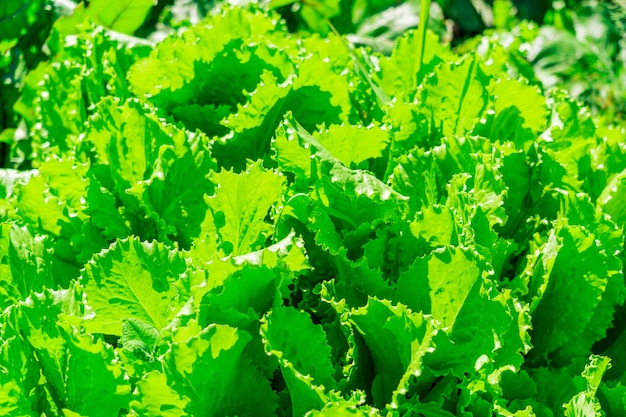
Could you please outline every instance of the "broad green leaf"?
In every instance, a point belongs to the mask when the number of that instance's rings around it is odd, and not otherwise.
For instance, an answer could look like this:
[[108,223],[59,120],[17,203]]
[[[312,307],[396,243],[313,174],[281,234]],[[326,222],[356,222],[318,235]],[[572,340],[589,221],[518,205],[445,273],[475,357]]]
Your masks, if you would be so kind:
[[326,130],[314,134],[322,145],[329,150],[331,154],[341,162],[348,167],[361,164],[365,160],[382,157],[383,152],[389,143],[389,135],[381,128],[377,126],[369,126],[367,127],[344,124],[339,126],[335,125],[331,126]]
[[54,291],[46,290],[40,294],[35,294],[19,306],[23,314],[19,324],[32,348],[36,353],[42,374],[45,378],[51,398],[60,408],[79,415],[91,415],[103,417],[117,416],[120,410],[127,410],[131,390],[127,375],[112,348],[101,340],[78,333],[77,326],[81,325],[85,310],[80,292],[73,288],[69,290]]
[[470,252],[447,247],[435,251],[425,260],[417,259],[418,263],[427,262],[427,273],[430,290],[431,311],[434,319],[440,322],[444,330],[451,332],[457,318],[473,287],[481,284],[481,269]]
[[[277,295],[277,273],[266,267],[257,267],[249,265],[243,265],[240,270],[234,272],[222,281],[219,285],[212,288],[197,302],[199,323],[206,325],[213,323],[220,323],[242,328],[253,323],[257,323],[260,318],[269,308]],[[194,297],[199,297],[201,293],[196,293]]]
[[[259,41],[277,30],[277,22],[273,17],[253,8],[229,7],[224,8],[214,15],[207,18],[204,22],[191,28],[182,35],[175,34],[160,42],[148,57],[137,62],[130,71],[128,77],[134,93],[140,97],[150,97],[159,105],[166,105],[172,100],[179,104],[187,103],[192,96],[198,93],[197,87],[204,79],[201,70],[196,75],[196,64],[201,68],[211,61],[232,42],[233,44],[252,38]],[[152,74],[147,79],[144,74]]]
[[350,86],[345,77],[336,73],[329,62],[310,58],[302,61],[293,75],[282,81],[266,70],[261,77],[261,81],[246,103],[237,107],[237,112],[232,114],[224,121],[224,125],[233,131],[222,140],[214,142],[213,151],[217,159],[225,166],[243,167],[243,158],[260,159],[270,148],[271,139],[286,114],[290,111],[295,119],[309,132],[315,131],[318,125],[340,124],[348,120],[353,110],[353,105],[349,94]]
[[397,39],[390,57],[381,60],[380,67],[379,81],[387,93],[408,101],[412,100],[417,88],[424,78],[431,73],[436,65],[445,61],[454,61],[458,58],[450,51],[448,47],[441,44],[438,36],[430,30],[426,32],[426,41],[424,47],[424,55],[422,61],[422,67],[418,74],[416,64],[418,60],[417,53],[417,44],[421,41],[414,30],[408,30]]
[[595,310],[598,306],[602,294],[606,289],[609,273],[609,266],[601,244],[592,233],[580,226],[570,225],[562,221],[555,231],[558,242],[553,266],[536,277],[537,282],[531,282],[533,295],[539,303],[531,310],[533,321],[533,342],[535,355],[545,355],[578,339],[592,319]]
[[412,212],[417,212],[421,209],[434,206],[436,204],[440,204],[444,193],[446,180],[438,164],[437,157],[433,152],[424,152],[417,149],[398,158],[397,165],[393,168],[389,177],[389,181],[393,189],[405,196],[409,197],[408,204]]
[[[441,327],[445,336],[441,334],[435,351],[425,359],[431,368],[440,370],[447,369],[458,375],[479,370],[484,365],[494,363],[498,366],[519,365],[522,360],[521,354],[528,350],[528,319],[521,308],[515,304],[507,293],[499,293],[486,278],[493,275],[493,271],[489,271],[490,265],[481,261],[477,253],[471,250],[452,247],[445,247],[435,250],[425,258],[418,258],[409,270],[401,274],[397,282],[397,299],[406,303],[411,309],[429,314]],[[479,359],[482,355],[485,360],[481,363]]]
[[374,366],[374,376],[371,388],[374,405],[379,408],[383,408],[388,403],[393,408],[397,407],[398,397],[405,393],[409,380],[413,377],[419,377],[424,371],[422,361],[423,357],[431,348],[432,338],[435,334],[433,326],[421,313],[413,312],[401,304],[395,305],[386,300],[380,300],[370,297],[366,306],[356,309],[352,309],[348,314],[348,319],[356,328],[363,338],[372,355]]
[[65,377],[66,395],[64,402],[66,408],[81,415],[86,415],[98,417],[116,417],[123,410],[127,410],[131,395],[131,388],[124,370],[111,347],[100,340],[95,340],[90,336],[70,333],[65,335],[68,341],[67,347],[68,357]]
[[131,317],[122,320],[122,335],[120,341],[123,347],[130,351],[135,352],[136,356],[149,360],[153,360],[159,336],[159,330],[152,325],[141,320]]
[[289,112],[282,123],[278,126],[272,139],[271,146],[274,158],[277,163],[280,170],[284,172],[292,173],[302,180],[308,182],[311,175],[311,150],[304,145],[300,143],[300,138],[297,134],[297,130],[294,125],[295,121],[292,118],[292,116]]
[[615,314],[626,299],[626,286],[622,278],[623,260],[621,256],[610,256],[622,252],[624,237],[623,231],[592,204],[589,199],[579,195],[568,199],[563,202],[562,213],[567,213],[568,221],[571,229],[573,225],[583,227],[595,237],[595,244],[600,248],[600,255],[603,259],[601,268],[596,267],[598,273],[606,279],[606,285],[598,303],[594,310],[590,320],[576,340],[566,344],[554,355],[555,361],[562,360],[567,361],[571,358],[584,356],[591,351],[593,345],[609,336],[611,327],[615,327]]
[[610,181],[606,186],[598,198],[598,204],[604,212],[611,216],[612,220],[618,224],[626,224],[626,211],[623,204],[620,203],[623,199],[626,192],[626,169],[618,174],[614,175]]
[[[536,135],[542,133],[547,127],[549,113],[547,107],[546,100],[537,87],[529,85],[523,80],[506,79],[492,79],[489,85],[488,90],[494,102],[494,109],[496,116],[504,112],[510,108],[514,108],[522,119],[521,126],[517,125],[517,129],[527,129]],[[503,140],[502,136],[497,139]]]
[[452,211],[446,206],[434,205],[430,207],[426,207],[417,213],[417,217],[410,225],[410,229],[414,236],[423,240],[430,246],[434,248],[451,245],[457,242],[455,224]]
[[189,415],[184,411],[189,402],[189,398],[182,396],[169,385],[166,375],[156,371],[152,371],[144,376],[137,384],[137,392],[134,399],[130,404],[131,409],[139,416],[146,417],[185,417]]
[[326,20],[341,14],[341,0],[320,0],[319,2],[304,4],[300,12],[301,16],[312,31],[322,34],[327,34],[331,31]]
[[596,396],[600,401],[602,408],[606,415],[610,415],[618,417],[624,417],[626,414],[626,387],[621,382],[613,383],[607,383],[605,382],[599,386]]
[[57,285],[51,273],[50,266],[50,258],[47,252],[47,239],[43,236],[34,235],[25,227],[20,227],[13,225],[9,231],[8,262],[12,278],[10,283],[18,289],[22,299],[26,299],[32,292],[39,292],[45,287],[51,288]]
[[[169,384],[186,402],[184,410],[188,415],[197,416],[217,417],[226,415],[253,416],[274,416],[277,405],[277,396],[266,379],[262,378],[259,371],[246,356],[244,349],[251,340],[251,336],[247,333],[225,325],[213,324],[203,329],[193,322],[189,326],[180,328],[174,333],[171,347],[162,359]],[[177,407],[183,405],[177,401]]]
[[181,278],[186,269],[186,262],[178,251],[169,250],[158,242],[141,242],[137,237],[117,241],[108,249],[95,256],[85,267],[81,275],[81,283],[85,290],[87,302],[94,310],[95,317],[84,323],[90,332],[122,336],[123,321],[130,318],[142,320],[160,331],[166,326],[186,301],[185,294],[181,294],[175,285]]
[[282,373],[290,393],[292,405],[292,411],[294,415],[303,415],[309,410],[322,408],[327,398],[324,390],[332,390],[336,385],[333,375],[333,367],[330,360],[331,352],[325,333],[321,327],[313,324],[309,316],[305,313],[289,307],[276,307],[265,316],[261,329],[266,352],[278,358]]
[[41,373],[46,379],[51,398],[56,404],[63,405],[68,397],[67,392],[68,364],[69,358],[67,330],[73,325],[79,327],[85,314],[82,298],[82,294],[73,287],[68,290],[53,291],[46,289],[40,293],[34,293],[20,305],[20,326],[33,351],[36,352]]
[[[260,161],[250,165],[246,171],[240,174],[224,170],[213,174],[212,178],[219,186],[214,196],[206,199],[215,219],[222,242],[221,249],[226,254],[240,255],[257,250],[264,245],[265,240],[270,236],[271,226],[264,220],[273,206],[279,202],[284,183],[284,177],[277,173],[264,169]],[[218,216],[222,220],[217,220]]]
[[17,195],[17,205],[20,212],[20,216],[27,222],[34,225],[38,225],[41,230],[56,236],[60,236],[62,228],[69,223],[68,215],[65,207],[62,201],[52,194],[43,176],[39,175],[31,178],[28,183],[18,188]]
[[442,136],[461,136],[472,130],[479,120],[488,103],[488,89],[489,79],[483,72],[480,62],[474,57],[467,57],[457,63],[442,63],[437,66],[431,75],[427,77],[419,90],[418,100],[423,106],[423,111],[432,121],[431,130],[439,131]]
[[72,153],[82,144],[81,134],[85,129],[85,123],[90,115],[95,113],[95,104],[103,97],[109,94],[122,98],[129,96],[125,74],[132,62],[144,53],[146,47],[129,44],[121,44],[111,38],[107,32],[91,25],[84,25],[78,34],[74,29],[69,37],[71,41],[66,44],[64,34],[53,31],[47,46],[52,50],[53,58],[48,62],[42,63],[25,78],[21,97],[15,105],[15,111],[23,117],[29,129],[33,158],[43,160],[48,155]]
[[40,370],[38,362],[33,349],[21,334],[15,319],[15,311],[11,314],[3,314],[0,318],[0,413],[7,416],[12,415],[33,417],[38,415],[37,410],[36,397],[32,395],[38,383]]
[[62,22],[63,25],[80,24],[84,19],[89,19],[110,29],[127,34],[133,34],[142,24],[155,4],[152,0],[92,0],[87,5],[80,3],[74,10],[73,15]]
[[361,224],[387,220],[403,216],[407,209],[407,197],[399,193],[366,170],[351,170],[338,162],[316,159],[315,161],[318,165],[317,180],[314,186],[315,190],[313,195],[327,213],[339,221],[338,232],[342,229],[350,230],[355,229]]

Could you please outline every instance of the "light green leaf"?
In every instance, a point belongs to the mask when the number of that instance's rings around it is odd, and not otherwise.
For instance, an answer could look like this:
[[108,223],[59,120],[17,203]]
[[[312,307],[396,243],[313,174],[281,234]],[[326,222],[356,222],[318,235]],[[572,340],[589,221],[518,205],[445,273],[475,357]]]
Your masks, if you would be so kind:
[[484,73],[478,60],[474,57],[467,57],[457,63],[442,63],[437,66],[432,74],[425,80],[418,93],[418,100],[424,107],[423,111],[433,123],[430,130],[438,130],[442,136],[461,136],[473,129],[488,104],[488,95],[487,86],[490,80]]
[[293,75],[288,77],[284,81],[280,80],[272,73],[265,71],[261,77],[261,81],[246,103],[238,105],[237,111],[224,121],[224,125],[234,131],[222,140],[215,142],[213,147],[214,155],[224,165],[242,168],[244,158],[259,159],[269,150],[271,139],[285,114],[291,112],[294,118],[309,132],[315,131],[318,125],[340,124],[347,121],[353,109],[353,105],[350,96],[350,85],[345,77],[335,72],[332,63],[310,57],[302,61]]
[[606,255],[600,243],[591,232],[580,226],[569,225],[564,220],[556,230],[557,247],[553,266],[538,276],[537,282],[533,282],[530,293],[537,298],[538,304],[531,312],[533,320],[533,355],[545,355],[579,338],[593,317],[594,311],[598,306],[602,294],[606,289],[609,273]]
[[329,150],[331,154],[346,166],[351,167],[369,159],[381,157],[390,140],[388,133],[378,126],[373,125],[367,127],[344,124],[342,125],[333,125],[319,133],[315,131],[314,135],[325,148]]
[[270,236],[271,228],[264,220],[271,208],[280,201],[285,180],[282,175],[265,169],[260,161],[250,165],[245,173],[237,174],[231,171],[223,171],[213,174],[212,178],[219,186],[214,196],[206,200],[213,213],[213,217],[223,219],[215,222],[222,241],[221,250],[227,254],[240,255],[257,250],[264,245],[264,240]]
[[96,23],[116,31],[128,34],[133,34],[143,23],[151,9],[155,4],[153,0],[91,0],[86,7],[81,3],[75,8],[72,17],[65,17],[66,20],[62,22],[63,25],[80,24],[84,19],[89,19]]
[[187,268],[185,261],[179,252],[170,250],[159,243],[141,242],[136,236],[115,242],[110,248],[95,256],[85,267],[81,275],[81,283],[84,287],[88,304],[93,308],[95,315],[94,319],[84,322],[87,329],[93,333],[101,333],[121,336],[124,319],[133,318],[144,321],[160,331],[167,325],[186,301],[185,295],[179,293],[175,285]]
[[601,405],[596,396],[597,392],[602,380],[603,375],[610,366],[610,358],[593,355],[589,358],[589,362],[582,374],[587,384],[586,389],[575,395],[568,403],[564,405],[566,417],[595,417],[601,414]]
[[619,224],[626,224],[626,206],[622,203],[626,197],[626,169],[621,172],[613,176],[600,195],[597,202],[604,212],[610,215],[613,221]]
[[[193,135],[170,124],[166,124],[156,115],[155,110],[140,103],[135,99],[121,102],[115,99],[108,98],[98,103],[98,115],[91,120],[86,139],[95,149],[96,154],[92,158],[92,173],[96,180],[94,186],[99,183],[105,187],[107,191],[89,190],[108,203],[104,208],[92,207],[89,211],[96,219],[97,224],[107,224],[107,216],[118,217],[109,192],[124,205],[123,213],[133,233],[145,239],[174,240],[187,248],[200,231],[200,225],[207,209],[202,196],[213,192],[213,184],[207,179],[207,172],[215,167],[207,148],[207,139],[202,135]],[[114,230],[122,228],[119,224]]]
[[309,316],[304,312],[288,307],[276,307],[267,314],[262,322],[261,329],[266,352],[278,358],[282,373],[290,392],[293,414],[302,415],[312,409],[319,409],[323,406],[327,399],[325,391],[335,388],[336,383],[333,377],[333,367],[330,360],[331,352],[325,333],[321,327],[313,324]]
[[174,333],[171,347],[162,359],[169,384],[183,399],[186,403],[184,410],[188,415],[197,416],[218,417],[228,415],[238,415],[242,417],[265,416],[269,417],[275,415],[277,404],[277,395],[272,390],[268,381],[261,377],[260,373],[244,353],[244,349],[251,340],[251,336],[247,333],[225,325],[213,324],[203,329],[193,322],[186,327],[180,328]]
[[73,332],[65,335],[68,342],[67,347],[68,357],[65,377],[66,397],[64,401],[65,407],[74,412],[85,416],[104,417],[117,417],[122,410],[127,410],[131,395],[131,387],[124,370],[111,347],[100,340],[95,340],[90,336],[77,334]]
[[23,416],[34,417],[38,415],[37,410],[36,398],[31,395],[38,383],[40,371],[34,350],[20,333],[20,329],[15,320],[16,314],[5,314],[0,317],[0,414],[8,416]]
[[145,417],[185,417],[189,415],[184,411],[189,402],[189,398],[182,396],[169,386],[166,375],[156,371],[153,371],[144,375],[137,385],[137,393],[134,400],[130,404],[131,408],[138,416]]
[[122,324],[122,335],[120,341],[124,348],[135,353],[138,357],[147,359],[149,361],[154,359],[153,355],[154,355],[159,336],[159,330],[150,324],[138,319],[131,317],[123,319]]
[[24,335],[36,353],[41,373],[46,379],[51,398],[58,404],[64,404],[68,395],[66,395],[69,357],[68,345],[70,341],[67,335],[72,326],[76,327],[81,325],[83,318],[86,314],[81,292],[73,287],[68,290],[60,290],[56,291],[45,289],[40,293],[34,293],[20,305],[21,316],[19,323]]
[[25,226],[21,227],[14,225],[10,230],[9,235],[10,243],[8,247],[8,261],[12,277],[11,284],[15,286],[20,292],[22,299],[26,298],[33,292],[40,292],[44,287],[53,288],[56,284],[50,270],[50,257],[46,250],[46,240],[45,236],[33,235]]
[[297,134],[298,130],[296,126],[296,122],[291,113],[287,113],[282,123],[278,126],[272,139],[271,147],[276,161],[281,171],[294,173],[298,178],[308,183],[311,172],[311,149],[307,149],[307,145],[300,143],[301,136]]
[[[262,40],[277,30],[277,19],[257,9],[227,6],[214,15],[207,18],[202,24],[193,26],[182,35],[175,34],[160,42],[148,58],[138,61],[130,70],[128,76],[132,89],[137,96],[150,98],[159,106],[188,103],[193,95],[198,94],[198,88],[204,81],[202,69],[196,73],[196,65],[202,67],[209,63],[232,42],[251,39]],[[144,76],[151,73],[150,77]]]
[[510,108],[515,108],[522,119],[521,127],[529,130],[536,135],[542,133],[547,127],[549,115],[545,98],[537,87],[529,85],[524,79],[518,80],[504,78],[499,79],[492,79],[488,87],[489,94],[494,102],[494,108],[496,115],[500,114]]
[[[428,269],[427,275],[429,280],[432,317],[441,323],[444,330],[451,332],[459,314],[474,286],[481,283],[481,270],[477,262],[473,258],[471,252],[448,247],[433,251],[432,255],[427,258]],[[419,258],[416,262],[425,262]]]
[[416,64],[418,57],[416,57],[418,44],[421,40],[415,30],[407,30],[396,40],[391,57],[382,59],[380,63],[380,72],[378,76],[381,87],[389,94],[408,101],[412,100],[417,88],[424,78],[431,73],[437,64],[445,61],[452,62],[459,58],[451,52],[448,46],[442,45],[438,35],[429,30],[426,33],[424,48],[424,54],[419,74]]
[[420,313],[413,312],[401,304],[395,305],[386,300],[380,300],[370,297],[366,306],[356,309],[352,309],[347,315],[349,320],[356,328],[363,338],[372,355],[375,374],[371,388],[374,405],[379,408],[383,408],[388,403],[395,409],[398,405],[399,397],[405,393],[409,382],[411,378],[420,376],[423,372],[423,366],[422,359],[431,347],[432,338],[435,334],[433,324]]

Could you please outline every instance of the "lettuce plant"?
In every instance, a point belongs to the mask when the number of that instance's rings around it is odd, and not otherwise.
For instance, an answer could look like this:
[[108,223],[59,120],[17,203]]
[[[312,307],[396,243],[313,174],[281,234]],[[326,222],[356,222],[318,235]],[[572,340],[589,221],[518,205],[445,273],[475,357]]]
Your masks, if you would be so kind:
[[1,170],[0,411],[5,416],[484,416],[624,416],[626,384],[623,252],[626,154],[623,126],[602,123],[560,90],[544,91],[515,58],[494,41],[491,53],[458,55],[433,34],[404,33],[388,57],[348,46],[339,36],[301,38],[288,32],[276,14],[254,7],[228,7],[152,46],[90,24],[64,38],[60,52],[30,73],[16,108],[29,132],[31,171]]

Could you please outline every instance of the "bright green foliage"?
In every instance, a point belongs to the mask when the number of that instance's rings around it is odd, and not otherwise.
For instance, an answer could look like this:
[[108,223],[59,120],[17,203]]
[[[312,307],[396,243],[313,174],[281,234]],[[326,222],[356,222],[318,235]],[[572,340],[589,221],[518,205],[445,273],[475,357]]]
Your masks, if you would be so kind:
[[[253,6],[223,6],[198,23],[153,44],[97,26],[62,20],[52,30],[50,59],[29,73],[14,111],[21,116],[28,146],[13,142],[11,154],[22,152],[29,170],[0,169],[0,415],[39,416],[399,416],[623,416],[626,390],[624,249],[626,162],[623,126],[599,120],[560,90],[542,91],[530,69],[492,37],[477,40],[478,53],[459,55],[432,33],[426,35],[423,63],[416,67],[417,36],[411,31],[398,38],[390,58],[347,45],[337,35],[300,37],[289,33],[276,13]],[[118,8],[95,1],[75,15],[104,12],[97,21],[129,34],[137,30],[152,3],[138,2],[111,21]],[[310,28],[325,22],[307,3],[300,14]],[[381,11],[376,2],[356,2],[352,15]],[[324,1],[319,6],[325,17],[337,18],[339,3]],[[510,42],[520,46],[523,32]]]
[[80,24],[87,20],[115,31],[128,34],[133,34],[141,25],[146,18],[151,9],[154,4],[153,0],[117,0],[113,1],[101,0],[92,0],[87,5],[80,3],[76,8],[70,17],[61,19],[59,26],[67,26]]
[[170,322],[184,302],[177,300],[179,294],[174,286],[186,268],[185,260],[175,252],[170,252],[160,244],[156,243],[139,242],[135,237],[115,243],[108,249],[94,257],[85,267],[80,281],[84,289],[88,304],[94,309],[95,317],[84,325],[92,332],[122,336],[124,320],[132,319],[147,323],[160,332]]

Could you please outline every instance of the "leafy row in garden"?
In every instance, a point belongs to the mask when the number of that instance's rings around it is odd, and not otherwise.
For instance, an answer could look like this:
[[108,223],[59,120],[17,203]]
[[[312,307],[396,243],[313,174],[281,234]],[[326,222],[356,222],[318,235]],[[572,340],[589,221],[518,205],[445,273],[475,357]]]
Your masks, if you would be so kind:
[[623,243],[626,158],[623,127],[602,124],[560,90],[542,91],[531,67],[517,52],[516,43],[491,37],[475,53],[459,56],[430,32],[423,40],[412,31],[399,38],[389,58],[351,47],[339,36],[300,38],[289,34],[276,14],[252,7],[226,7],[218,14],[153,46],[90,25],[65,38],[50,60],[30,72],[15,110],[23,119],[29,136],[12,144],[13,155],[24,153],[32,160],[33,170],[2,170],[1,231],[0,408],[5,415],[132,416],[500,415],[505,416],[624,415],[625,396]]

